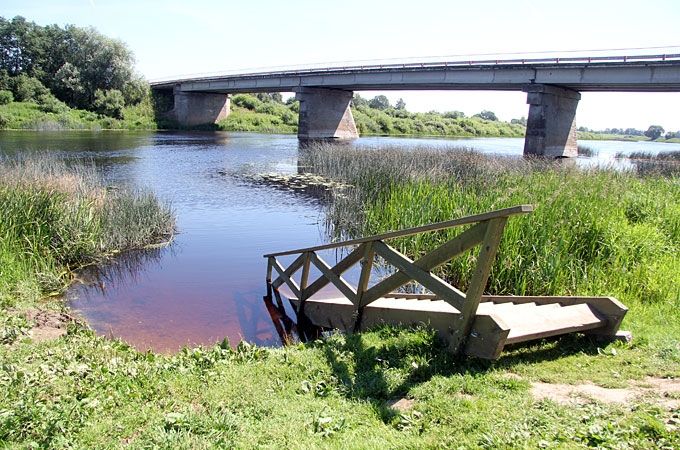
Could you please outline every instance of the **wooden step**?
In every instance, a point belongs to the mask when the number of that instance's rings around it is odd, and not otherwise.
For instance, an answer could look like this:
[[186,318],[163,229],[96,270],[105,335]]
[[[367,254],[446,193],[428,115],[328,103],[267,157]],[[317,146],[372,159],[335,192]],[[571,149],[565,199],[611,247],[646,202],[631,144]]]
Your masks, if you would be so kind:
[[607,325],[607,321],[599,316],[587,303],[567,306],[546,308],[547,305],[536,307],[527,313],[516,311],[512,314],[501,314],[502,321],[511,329],[506,340],[506,344],[521,342],[569,333],[593,329]]

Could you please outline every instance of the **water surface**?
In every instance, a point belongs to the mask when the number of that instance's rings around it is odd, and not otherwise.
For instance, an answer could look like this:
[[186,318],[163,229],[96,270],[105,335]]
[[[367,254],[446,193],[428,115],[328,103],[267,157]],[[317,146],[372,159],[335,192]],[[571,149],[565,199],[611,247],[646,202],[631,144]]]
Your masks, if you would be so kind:
[[[83,282],[75,285],[66,293],[71,306],[84,316],[98,333],[122,338],[141,350],[174,351],[186,345],[212,344],[226,337],[233,343],[243,339],[263,345],[278,345],[279,339],[264,302],[266,262],[262,254],[318,244],[328,241],[324,220],[322,199],[303,191],[252,183],[240,174],[266,172],[297,173],[298,142],[294,136],[223,133],[134,133],[126,132],[70,133],[1,132],[0,137],[0,154],[14,156],[29,152],[47,152],[61,158],[95,163],[108,183],[151,189],[161,198],[170,202],[175,210],[179,232],[173,245],[165,249],[132,253],[98,270],[82,274]],[[385,145],[446,147],[454,145],[476,148],[480,152],[520,156],[524,140],[508,138],[469,139],[416,139],[369,137],[358,139],[351,146],[381,146]],[[639,142],[587,141],[587,145],[598,153],[596,158],[582,161],[588,164],[612,162],[617,152],[647,151],[653,153],[680,149],[680,145]],[[329,263],[335,262],[340,255],[329,252],[323,255]]]

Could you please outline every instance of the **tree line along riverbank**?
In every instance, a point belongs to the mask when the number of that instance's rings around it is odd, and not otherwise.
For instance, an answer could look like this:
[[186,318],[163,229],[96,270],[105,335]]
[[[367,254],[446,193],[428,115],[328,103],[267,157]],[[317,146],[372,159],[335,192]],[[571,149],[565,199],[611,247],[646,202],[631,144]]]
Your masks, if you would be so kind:
[[[158,112],[159,108],[167,109],[167,105],[158,106],[168,101],[156,99],[150,91],[138,103],[131,105],[121,105],[118,113],[113,116],[83,109],[72,108],[62,102],[49,100],[53,97],[25,96],[23,101],[13,101],[14,95],[8,90],[0,91],[0,129],[49,131],[70,130],[134,130],[183,129]],[[461,111],[416,113],[409,112],[404,108],[371,106],[367,100],[357,96],[351,106],[358,132],[363,136],[372,136],[495,137],[525,137],[525,118],[514,119],[510,122],[499,121],[492,111],[483,111],[467,118]],[[284,102],[279,94],[238,94],[231,97],[231,115],[214,125],[194,128],[202,130],[267,133],[272,134],[295,134],[297,130],[299,103],[291,99]],[[645,141],[651,139],[643,134],[615,134],[591,131],[577,131],[579,140],[600,140]],[[658,137],[655,142],[679,143],[680,139],[673,133],[667,133],[668,138]]]
[[[111,129],[146,130],[179,128],[163,114],[173,106],[166,97],[153,93],[142,76],[135,71],[133,53],[123,41],[107,37],[93,28],[51,25],[42,26],[18,16],[11,19],[0,18],[0,129],[57,130],[92,130]],[[526,119],[520,118],[507,122],[499,121],[492,111],[483,111],[468,118],[460,111],[417,113],[408,112],[402,99],[392,106],[383,94],[367,100],[356,94],[351,105],[359,133],[365,135],[436,136],[467,137],[523,137]],[[233,97],[231,116],[209,129],[271,133],[296,133],[298,104],[292,99],[284,103],[279,93],[254,95],[242,94]],[[583,128],[579,130],[581,139],[612,139],[633,140],[649,139],[679,141],[679,132],[666,131],[653,124],[647,131],[610,129],[599,132]]]

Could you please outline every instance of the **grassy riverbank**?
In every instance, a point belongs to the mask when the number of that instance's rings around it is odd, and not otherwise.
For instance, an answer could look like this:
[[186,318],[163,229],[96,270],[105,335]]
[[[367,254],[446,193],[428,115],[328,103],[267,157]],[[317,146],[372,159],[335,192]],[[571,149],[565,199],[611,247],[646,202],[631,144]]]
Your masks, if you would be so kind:
[[152,194],[125,190],[103,185],[92,167],[68,166],[58,161],[45,158],[14,161],[3,160],[0,165],[0,207],[2,214],[0,221],[0,304],[3,308],[25,304],[35,304],[41,296],[60,292],[71,279],[73,271],[82,266],[96,262],[111,254],[168,239],[175,227],[171,211]]
[[[109,117],[89,111],[70,108],[65,104],[55,100],[47,105],[42,105],[32,101],[0,104],[0,129],[49,131],[70,130],[148,130],[177,128],[170,120],[156,121],[163,114],[155,114],[152,97],[145,97],[139,104],[122,108],[120,118]],[[481,137],[524,137],[526,127],[520,123],[512,123],[495,120],[486,120],[476,116],[466,117],[460,113],[412,113],[402,109],[390,108],[383,110],[362,105],[351,107],[360,136]],[[232,97],[230,116],[209,128],[222,131],[251,132],[274,134],[293,134],[297,132],[299,103],[294,101],[283,103],[265,95],[237,94]],[[578,140],[650,141],[646,136],[632,136],[591,132],[578,132]],[[659,138],[655,142],[679,143],[680,139],[676,138],[667,139]]]
[[143,102],[137,105],[125,107],[122,112],[122,118],[118,119],[100,115],[90,111],[70,108],[64,104],[55,109],[48,109],[34,102],[14,102],[4,105],[0,105],[0,129],[50,131],[77,130],[153,130],[158,128],[154,118],[153,109],[149,102]]
[[[32,329],[36,323],[25,307],[54,308],[55,302],[20,299],[22,280],[48,291],[41,274],[87,262],[104,253],[157,240],[167,232],[167,211],[156,203],[102,188],[92,172],[40,165],[6,166],[0,181],[4,221],[0,225],[8,250],[1,253],[25,262],[13,272],[22,275],[8,279],[3,260],[4,303],[0,311],[0,445],[11,447],[71,448],[132,447],[191,448],[259,447],[332,448],[586,448],[678,448],[680,442],[670,405],[680,402],[677,392],[664,398],[656,384],[680,375],[679,329],[675,319],[678,303],[672,277],[661,268],[677,263],[678,230],[677,179],[645,178],[607,172],[586,174],[512,162],[498,163],[467,152],[453,159],[440,152],[356,151],[338,146],[305,154],[318,173],[355,184],[354,193],[336,211],[347,219],[341,228],[361,232],[406,226],[516,203],[535,202],[539,209],[527,219],[513,219],[504,239],[501,273],[495,267],[490,290],[520,293],[591,289],[594,294],[617,294],[632,307],[624,325],[637,335],[634,345],[614,344],[607,346],[576,336],[508,350],[498,362],[451,359],[428,331],[384,329],[279,349],[264,349],[242,344],[233,350],[227,345],[183,351],[173,356],[137,352],[121,342],[98,337],[79,324],[70,324],[66,336],[40,342]],[[635,393],[622,403],[544,399],[534,391],[537,383],[590,383]],[[584,260],[574,277],[563,276],[548,286],[539,285],[547,255],[531,242],[550,243],[558,261]],[[626,272],[637,270],[653,256],[661,259],[646,271],[657,284],[635,287]],[[431,241],[401,241],[402,248],[414,253],[433,245]],[[609,221],[625,230],[612,241]],[[593,275],[592,283],[569,280]],[[61,256],[58,261],[42,264],[35,261]],[[531,269],[527,275],[515,272],[517,267]],[[158,220],[145,221],[150,210]],[[57,276],[56,290],[66,278]],[[516,279],[534,281],[515,286]],[[576,192],[570,202],[567,188]],[[351,215],[349,206],[363,214]]]

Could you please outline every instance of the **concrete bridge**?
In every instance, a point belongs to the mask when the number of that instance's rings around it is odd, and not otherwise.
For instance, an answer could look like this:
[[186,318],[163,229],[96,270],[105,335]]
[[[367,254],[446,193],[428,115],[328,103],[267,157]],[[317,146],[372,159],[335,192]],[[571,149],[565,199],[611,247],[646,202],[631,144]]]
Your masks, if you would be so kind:
[[497,90],[526,92],[529,107],[524,153],[552,157],[571,157],[577,154],[575,118],[580,92],[609,91],[640,92],[680,92],[680,54],[665,55],[609,56],[429,62],[414,62],[395,64],[369,64],[213,75],[152,82],[151,89],[171,91],[174,96],[174,108],[170,113],[182,126],[193,126],[218,122],[229,114],[229,94],[260,92],[294,92],[300,103],[298,138],[303,139],[349,139],[359,137],[349,105],[355,90]]

